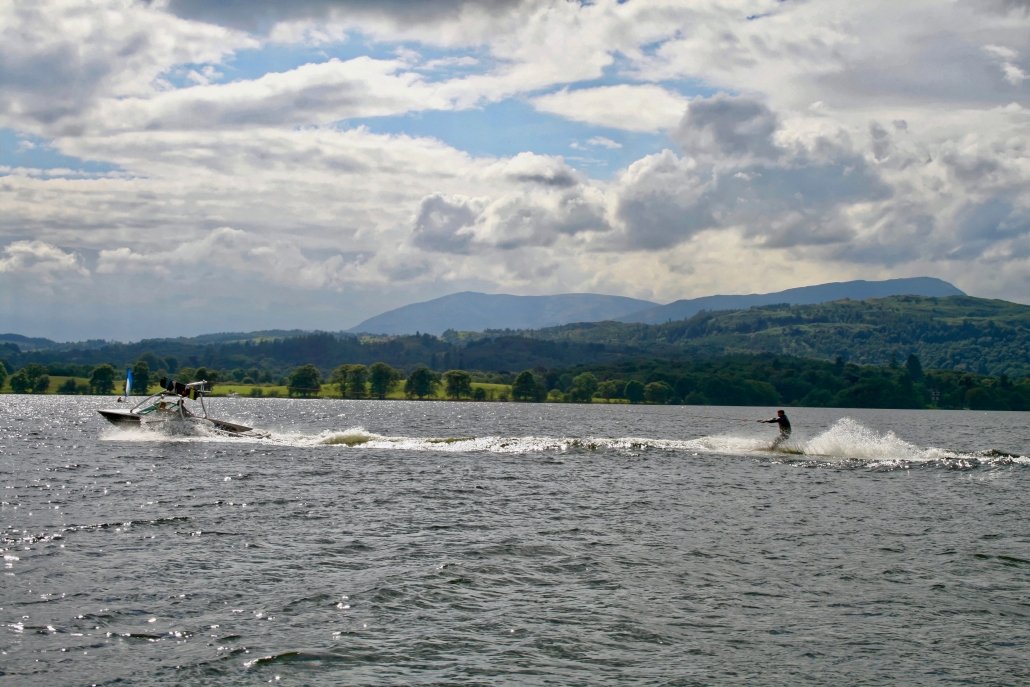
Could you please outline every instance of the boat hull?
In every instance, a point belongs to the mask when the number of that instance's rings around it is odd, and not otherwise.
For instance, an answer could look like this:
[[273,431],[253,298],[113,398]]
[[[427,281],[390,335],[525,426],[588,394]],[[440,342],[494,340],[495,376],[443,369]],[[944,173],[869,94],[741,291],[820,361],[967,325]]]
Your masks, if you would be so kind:
[[97,411],[106,419],[114,424],[135,425],[140,425],[143,417],[127,410],[101,409]]
[[194,416],[184,417],[175,412],[163,413],[153,413],[146,416],[126,410],[112,409],[99,409],[98,411],[107,421],[120,426],[139,426],[170,423],[175,426],[182,424],[187,427],[193,425],[208,426],[220,432],[238,435],[245,435],[258,437],[267,436],[267,433],[244,425],[212,418],[203,418]]

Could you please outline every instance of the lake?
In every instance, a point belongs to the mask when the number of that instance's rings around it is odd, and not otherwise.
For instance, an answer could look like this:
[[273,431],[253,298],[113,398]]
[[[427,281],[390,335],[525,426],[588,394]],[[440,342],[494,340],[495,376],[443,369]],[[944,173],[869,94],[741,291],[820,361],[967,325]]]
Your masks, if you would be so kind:
[[109,397],[0,396],[0,506],[3,564],[0,592],[0,683],[13,686],[150,685],[1018,685],[1030,683],[1030,458],[1030,413],[786,408],[795,431],[784,453],[768,451],[777,428],[754,421],[771,417],[776,408],[259,399],[208,399],[212,415],[269,430],[268,438],[250,439],[118,429],[97,415]]

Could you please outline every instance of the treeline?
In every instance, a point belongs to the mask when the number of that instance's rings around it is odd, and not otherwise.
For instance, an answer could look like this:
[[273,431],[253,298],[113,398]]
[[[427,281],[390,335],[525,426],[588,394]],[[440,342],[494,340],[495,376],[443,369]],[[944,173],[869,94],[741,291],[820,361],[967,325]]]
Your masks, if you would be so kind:
[[105,362],[120,368],[145,359],[151,368],[176,372],[179,367],[207,367],[221,370],[237,379],[248,377],[259,384],[282,378],[298,366],[308,363],[328,372],[342,361],[354,364],[386,363],[407,373],[421,365],[433,370],[463,369],[508,374],[530,369],[563,369],[581,365],[601,367],[628,360],[655,358],[677,362],[722,358],[729,354],[773,354],[832,362],[838,358],[855,364],[888,366],[892,360],[917,355],[927,369],[947,370],[1020,379],[1030,375],[1030,306],[969,297],[929,298],[903,296],[858,302],[846,301],[804,306],[772,305],[737,311],[701,312],[690,319],[658,325],[595,322],[530,331],[447,332],[443,335],[367,336],[322,332],[268,332],[208,335],[189,339],[154,339],[131,343],[90,342],[67,344],[0,335],[0,358],[11,372],[31,364],[62,367],[80,375]]
[[885,366],[855,364],[839,358],[832,362],[769,354],[724,356],[720,358],[685,362],[651,360],[629,361],[589,370],[597,379],[615,382],[616,389],[622,379],[655,387],[668,398],[668,402],[707,405],[785,405],[790,406],[930,409],[1030,410],[1030,377],[1013,382],[1004,374],[996,377],[968,372],[924,369],[918,356],[910,354],[905,361],[894,360]]
[[239,382],[248,377],[254,382],[267,383],[283,378],[299,365],[312,364],[324,371],[331,370],[342,361],[366,365],[382,362],[407,372],[421,366],[435,370],[464,369],[503,373],[537,367],[549,368],[566,367],[585,362],[610,362],[629,354],[641,355],[640,351],[591,343],[558,342],[511,336],[472,340],[465,344],[454,344],[428,334],[405,336],[356,337],[352,335],[314,332],[276,338],[258,337],[216,341],[173,339],[146,340],[133,344],[113,343],[99,347],[42,348],[23,350],[15,343],[0,344],[0,359],[12,371],[34,363],[63,370],[60,374],[85,376],[97,365],[108,363],[116,367],[132,366],[138,360],[145,360],[151,370],[164,369],[174,374],[181,368],[203,367],[222,370]]
[[[419,364],[406,373],[384,362],[339,364],[329,368],[310,363],[299,365],[277,379],[256,368],[224,371],[211,367],[166,367],[159,361],[139,359],[130,367],[138,394],[155,385],[160,377],[175,377],[188,381],[205,379],[217,385],[241,384],[260,397],[271,384],[285,388],[290,396],[333,396],[345,398],[436,398],[538,402],[617,402],[663,404],[834,407],[1003,410],[1030,411],[1030,377],[1013,381],[1005,375],[993,376],[953,370],[924,370],[919,357],[911,353],[903,362],[898,358],[883,366],[859,365],[840,358],[833,362],[770,354],[738,355],[691,361],[638,358],[597,365],[578,365],[555,368],[536,367],[516,373],[450,369],[441,372]],[[51,376],[66,378],[57,388],[57,392],[107,394],[120,390],[124,373],[107,362],[85,370],[75,366],[32,363],[9,375],[5,366],[0,363],[0,385],[16,393],[45,393],[52,390]]]

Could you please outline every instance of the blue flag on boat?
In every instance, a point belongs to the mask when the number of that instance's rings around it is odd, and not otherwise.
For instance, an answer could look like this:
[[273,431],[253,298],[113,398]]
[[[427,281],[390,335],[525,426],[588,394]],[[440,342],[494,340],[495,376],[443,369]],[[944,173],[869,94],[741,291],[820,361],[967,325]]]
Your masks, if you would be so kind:
[[130,367],[126,373],[125,396],[130,396],[133,382],[133,375]]

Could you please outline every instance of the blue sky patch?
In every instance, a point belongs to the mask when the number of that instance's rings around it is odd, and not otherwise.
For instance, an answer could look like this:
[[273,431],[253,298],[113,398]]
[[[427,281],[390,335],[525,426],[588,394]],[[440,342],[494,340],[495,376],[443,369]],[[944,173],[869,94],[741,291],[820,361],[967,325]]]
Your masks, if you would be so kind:
[[39,169],[68,169],[86,174],[103,174],[118,171],[118,167],[108,163],[82,159],[72,156],[65,155],[53,149],[47,140],[32,136],[16,134],[13,130],[0,128],[0,166],[21,167]]

